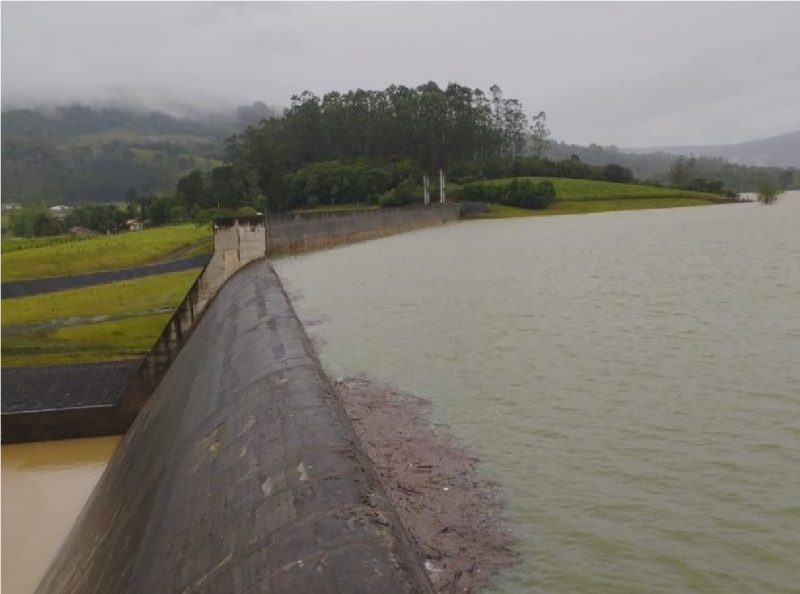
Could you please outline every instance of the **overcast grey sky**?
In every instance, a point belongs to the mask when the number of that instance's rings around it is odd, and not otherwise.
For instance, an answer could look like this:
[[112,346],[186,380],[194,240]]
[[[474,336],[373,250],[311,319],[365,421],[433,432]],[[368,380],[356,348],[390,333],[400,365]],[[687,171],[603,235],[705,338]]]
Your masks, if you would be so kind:
[[729,143],[800,130],[800,3],[305,3],[2,3],[2,96],[4,108],[34,103],[121,102],[175,110],[181,106],[220,108],[261,100],[274,105],[287,105],[291,95],[308,89],[321,94],[331,89],[382,88],[392,83],[414,85],[430,80],[444,84],[451,81],[485,89],[497,82],[507,95],[520,99],[529,115],[544,109],[554,137],[572,142],[632,146]]

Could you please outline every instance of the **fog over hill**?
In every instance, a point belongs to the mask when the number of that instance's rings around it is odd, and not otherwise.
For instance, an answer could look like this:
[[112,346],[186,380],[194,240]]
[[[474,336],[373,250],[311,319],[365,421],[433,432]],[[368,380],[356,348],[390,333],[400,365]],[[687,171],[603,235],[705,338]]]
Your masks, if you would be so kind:
[[486,89],[495,84],[520,101],[529,115],[544,111],[553,134],[584,145],[592,142],[622,146],[715,145],[785,133],[800,124],[800,41],[800,3],[794,2],[563,2],[356,2],[4,2],[2,11],[2,102],[4,108],[79,102],[91,106],[127,104],[182,117],[260,100],[269,105],[286,105],[292,96],[307,89],[320,95],[333,90],[385,88],[392,84],[408,86],[431,80],[444,87],[450,82]]
[[625,148],[620,150],[638,154],[663,153],[678,155],[687,155],[717,157],[723,158],[733,163],[749,165],[800,168],[800,130],[768,138],[734,144],[720,145],[699,145]]

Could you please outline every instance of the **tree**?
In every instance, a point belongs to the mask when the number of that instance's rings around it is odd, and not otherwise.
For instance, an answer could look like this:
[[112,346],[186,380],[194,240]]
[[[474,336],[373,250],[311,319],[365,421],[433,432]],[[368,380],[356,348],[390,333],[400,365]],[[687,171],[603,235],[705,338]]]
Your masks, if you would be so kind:
[[693,155],[691,158],[687,159],[685,157],[681,156],[674,162],[670,169],[669,178],[672,184],[682,188],[688,186],[689,182],[696,177],[696,160]]
[[532,119],[531,132],[531,146],[533,154],[538,158],[543,158],[550,145],[549,138],[550,132],[546,125],[546,113],[542,111]]
[[39,205],[12,210],[9,213],[9,226],[12,234],[19,237],[31,237],[51,235],[57,235],[60,230],[58,222],[50,213],[46,207]]
[[777,199],[781,189],[770,179],[764,179],[759,183],[757,188],[758,200],[764,204],[773,204]]
[[177,186],[177,193],[189,204],[196,204],[205,208],[210,207],[214,205],[213,197],[209,196],[205,186],[203,173],[199,170],[194,170],[179,180]]

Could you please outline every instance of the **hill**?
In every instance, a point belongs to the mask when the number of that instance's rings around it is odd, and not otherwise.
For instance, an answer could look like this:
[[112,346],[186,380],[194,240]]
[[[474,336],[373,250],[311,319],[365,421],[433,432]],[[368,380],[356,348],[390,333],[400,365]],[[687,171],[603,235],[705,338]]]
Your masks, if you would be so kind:
[[638,148],[623,149],[629,152],[637,154],[662,153],[677,155],[689,155],[724,158],[732,163],[768,167],[789,167],[800,168],[800,131],[795,131],[787,134],[735,144],[721,145],[694,145]]
[[227,117],[212,115],[188,119],[157,112],[145,112],[115,108],[96,108],[80,105],[55,107],[45,110],[13,109],[2,112],[2,161],[4,202],[43,203],[121,202],[131,187],[140,195],[172,192],[178,179],[195,169],[208,170],[220,164],[226,138],[263,118],[274,116],[277,112],[260,102],[250,106],[240,106]]
[[[554,160],[575,159],[593,165],[617,164],[629,168],[638,179],[666,184],[675,184],[677,180],[672,178],[671,171],[680,156],[680,150],[685,150],[684,156],[689,156],[696,147],[673,147],[645,149],[621,149],[615,146],[602,146],[595,144],[585,146],[562,142],[551,142],[547,150],[547,157]],[[800,163],[794,167],[763,166],[732,162],[731,158],[719,156],[705,156],[694,151],[689,174],[692,178],[721,181],[725,188],[738,192],[754,192],[760,181],[766,178],[771,179],[782,188],[800,188]],[[778,137],[782,140],[773,143],[770,139],[726,147],[732,155],[743,146],[753,154],[760,150],[762,155],[766,155],[770,146],[781,147],[786,156],[785,162],[792,162],[790,156],[792,143],[800,141],[800,132]],[[794,152],[794,161],[798,160],[800,153],[800,147]],[[675,153],[665,152],[673,149]],[[744,155],[744,148],[739,154]]]

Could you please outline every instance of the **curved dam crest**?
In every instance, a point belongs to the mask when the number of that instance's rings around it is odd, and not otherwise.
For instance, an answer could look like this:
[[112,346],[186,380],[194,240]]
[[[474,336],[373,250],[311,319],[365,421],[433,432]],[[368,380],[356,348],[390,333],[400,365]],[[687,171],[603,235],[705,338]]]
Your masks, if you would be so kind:
[[248,264],[221,289],[121,444],[37,591],[43,593],[272,592],[425,593],[433,590],[416,551],[364,453],[270,264],[262,260]]

